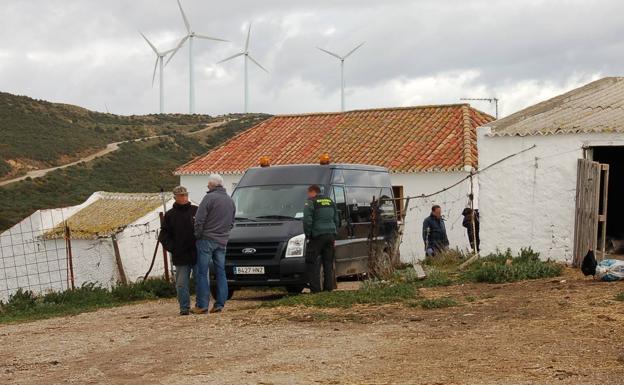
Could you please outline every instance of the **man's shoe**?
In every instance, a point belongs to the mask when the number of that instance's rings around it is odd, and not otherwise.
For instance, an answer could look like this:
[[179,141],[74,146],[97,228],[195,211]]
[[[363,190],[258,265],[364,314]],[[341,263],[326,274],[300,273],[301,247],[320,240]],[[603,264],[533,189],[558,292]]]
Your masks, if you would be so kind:
[[195,307],[191,309],[190,312],[194,314],[206,314],[208,313],[208,309],[206,308],[201,308]]
[[210,311],[210,313],[219,313],[223,311],[223,308],[221,307],[213,307]]
[[187,308],[186,310],[180,310],[179,315],[182,316],[186,316],[190,314],[190,312]]

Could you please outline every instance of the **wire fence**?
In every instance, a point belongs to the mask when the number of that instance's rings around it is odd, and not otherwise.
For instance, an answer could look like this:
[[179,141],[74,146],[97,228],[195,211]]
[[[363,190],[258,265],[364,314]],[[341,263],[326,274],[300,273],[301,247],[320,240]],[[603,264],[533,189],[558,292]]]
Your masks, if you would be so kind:
[[64,221],[63,210],[48,210],[44,212],[39,211],[27,218],[10,229],[0,234],[0,300],[5,300],[19,289],[32,291],[38,293],[49,291],[58,291],[67,289],[71,286],[69,270],[68,245],[64,238],[57,238],[45,239],[43,235],[55,229],[54,225]]
[[89,282],[104,287],[111,287],[119,282],[126,283],[144,279],[149,276],[162,276],[169,277],[167,254],[158,253],[158,230],[160,226],[160,218],[154,215],[150,222],[129,225],[120,230],[115,236],[91,237],[87,239],[79,236],[74,236],[65,219],[72,215],[68,209],[53,209],[38,211],[6,231],[0,233],[0,301],[6,301],[19,290],[42,294],[73,289]]

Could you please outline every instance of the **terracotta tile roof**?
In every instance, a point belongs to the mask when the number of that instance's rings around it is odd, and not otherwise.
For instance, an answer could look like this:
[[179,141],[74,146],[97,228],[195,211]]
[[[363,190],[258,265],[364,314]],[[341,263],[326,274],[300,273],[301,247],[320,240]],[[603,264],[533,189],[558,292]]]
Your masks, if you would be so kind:
[[322,113],[275,116],[234,137],[219,147],[178,168],[175,175],[220,173],[225,174],[243,173],[248,167],[257,166],[260,156],[269,156],[272,164],[317,163],[320,155],[325,152],[330,154],[332,163],[363,163],[387,167],[394,172],[458,171],[467,166],[477,166],[476,128],[494,120],[491,116],[472,108],[467,104],[451,105],[423,106],[398,108],[359,110],[340,113]]
[[[107,237],[120,232],[127,226],[154,210],[162,207],[162,199],[159,193],[120,193],[96,192],[97,199],[90,204],[81,209],[68,218],[67,222],[73,239],[95,239],[101,237]],[[64,226],[61,224],[43,235],[45,239],[63,238]],[[167,193],[165,199],[168,200],[172,198],[172,194]]]
[[624,77],[606,77],[524,109],[487,125],[491,130],[490,136],[516,136],[584,133],[611,133],[624,132]]

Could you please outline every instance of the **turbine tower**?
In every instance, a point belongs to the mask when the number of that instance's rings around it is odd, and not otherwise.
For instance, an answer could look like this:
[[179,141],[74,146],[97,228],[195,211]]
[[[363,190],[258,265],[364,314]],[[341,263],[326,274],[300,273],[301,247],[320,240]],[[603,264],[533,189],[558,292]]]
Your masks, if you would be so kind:
[[164,114],[164,82],[163,65],[163,61],[166,56],[174,50],[172,49],[160,52],[151,41],[141,32],[140,33],[141,35],[152,49],[156,55],[156,60],[153,72],[152,83],[152,87],[154,84],[157,69],[159,69],[159,110],[160,114]]
[[196,33],[191,27],[191,26],[179,0],[177,0],[178,5],[187,31],[187,35],[183,37],[174,50],[165,64],[168,64],[177,52],[184,44],[188,39],[189,45],[189,114],[195,114],[195,101],[194,78],[193,48],[194,37],[195,38],[218,41],[228,41],[226,40],[212,37]]
[[243,51],[222,60],[217,63],[222,63],[233,59],[240,56],[244,56],[244,112],[247,113],[249,112],[249,95],[248,72],[248,60],[250,60],[256,65],[263,70],[268,73],[268,71],[256,60],[250,55],[249,50],[250,35],[251,27],[251,22],[248,28],[247,36],[244,49]]
[[352,54],[366,42],[363,42],[357,46],[350,51],[346,55],[342,56],[335,53],[319,47],[316,47],[320,50],[340,60],[341,76],[341,111],[345,111],[345,98],[344,91],[345,87],[344,74],[344,61]]

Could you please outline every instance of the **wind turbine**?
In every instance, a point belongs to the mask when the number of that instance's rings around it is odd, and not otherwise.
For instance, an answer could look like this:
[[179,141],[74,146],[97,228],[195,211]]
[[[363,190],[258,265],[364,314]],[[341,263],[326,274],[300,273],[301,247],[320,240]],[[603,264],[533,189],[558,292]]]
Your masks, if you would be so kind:
[[249,96],[248,73],[248,60],[250,60],[260,68],[268,73],[268,71],[257,61],[250,55],[249,50],[250,35],[251,27],[251,22],[248,28],[247,36],[244,49],[243,51],[222,60],[217,63],[222,63],[233,59],[240,56],[244,56],[244,112],[247,113],[249,105]]
[[153,87],[156,75],[157,67],[159,70],[159,99],[160,114],[164,114],[164,87],[163,80],[164,82],[163,69],[163,61],[166,56],[174,50],[174,49],[167,50],[162,52],[158,50],[152,42],[141,32],[140,33],[141,35],[152,49],[156,55],[156,60],[153,72],[152,83]]
[[180,2],[180,0],[177,1],[184,23],[187,30],[187,34],[178,44],[165,64],[168,64],[177,52],[184,44],[188,39],[189,43],[189,113],[191,114],[195,113],[195,102],[194,79],[193,52],[193,42],[194,38],[218,41],[228,41],[223,39],[211,37],[197,33],[192,29]]
[[352,54],[366,42],[363,42],[357,46],[350,51],[346,55],[342,56],[335,53],[319,47],[316,47],[320,50],[340,60],[341,74],[341,111],[345,111],[345,100],[344,91],[345,87],[344,74],[344,61]]

